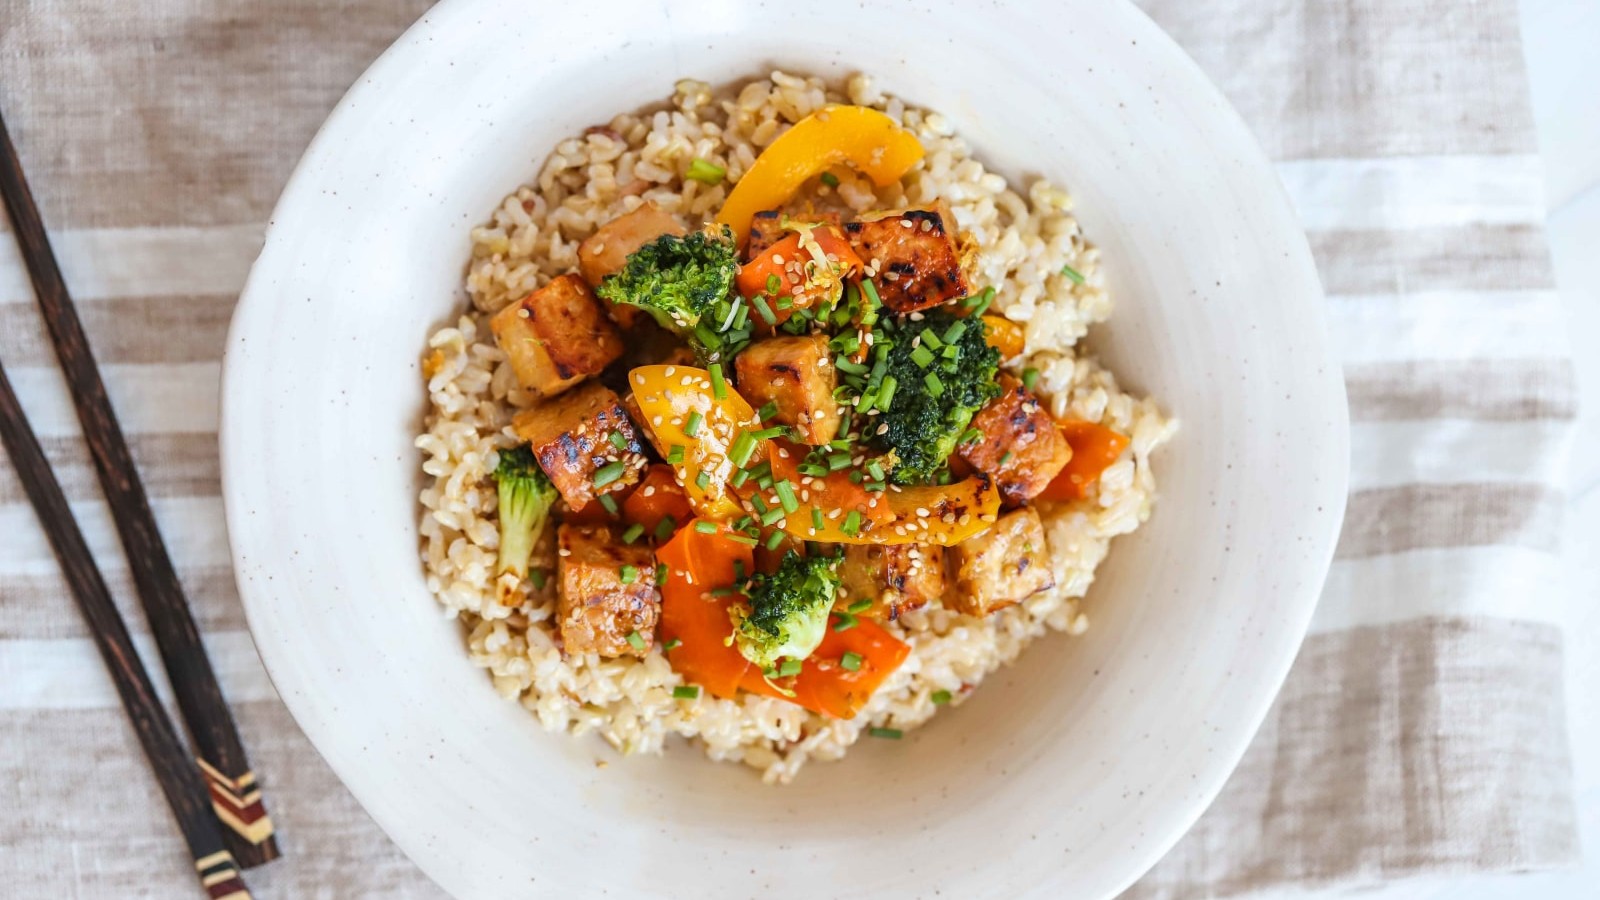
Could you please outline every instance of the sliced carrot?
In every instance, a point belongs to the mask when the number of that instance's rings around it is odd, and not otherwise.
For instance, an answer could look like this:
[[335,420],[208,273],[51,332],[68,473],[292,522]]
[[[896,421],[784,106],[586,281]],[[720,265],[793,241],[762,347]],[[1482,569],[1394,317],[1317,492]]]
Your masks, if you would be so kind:
[[1038,496],[1041,499],[1064,501],[1084,499],[1108,467],[1118,460],[1129,444],[1129,438],[1102,425],[1080,420],[1071,420],[1057,423],[1072,449],[1072,458],[1062,470]]
[[[773,441],[769,457],[774,481],[789,481],[800,500],[800,509],[786,520],[785,529],[794,535],[817,541],[837,540],[837,536],[828,536],[837,530],[843,520],[840,516],[829,516],[834,510],[859,511],[863,524],[886,522],[894,518],[886,493],[869,491],[850,480],[848,469],[833,471],[824,476],[806,476],[798,471],[810,448],[782,439]],[[822,510],[825,525],[823,529],[815,530],[810,508]],[[770,491],[762,494],[770,507],[775,496]]]
[[[826,270],[819,270],[818,262],[808,248],[803,247],[799,231],[788,235],[741,266],[736,282],[740,294],[747,297],[766,295],[766,302],[777,324],[787,320],[795,308],[808,308],[824,296],[840,290],[845,276],[861,270],[863,262],[839,230],[832,225],[818,225],[810,228],[810,234],[828,261]],[[793,304],[788,308],[778,308],[776,299],[788,297]]]
[[[768,681],[754,666],[746,672],[740,686],[751,692],[785,699],[812,711],[836,718],[853,718],[887,677],[901,665],[909,654],[911,648],[874,622],[862,620],[841,632],[833,629],[841,620],[836,616],[831,618],[829,631],[821,644],[804,662],[798,675]],[[845,664],[847,653],[859,657],[854,671]]]
[[657,559],[668,568],[661,586],[662,606],[657,635],[663,646],[679,642],[665,653],[673,669],[689,681],[700,685],[712,694],[725,699],[734,697],[751,665],[728,640],[734,630],[728,609],[743,599],[736,595],[713,597],[710,591],[736,583],[740,569],[748,574],[753,564],[752,547],[729,538],[731,532],[722,526],[708,535],[695,526],[701,519],[687,525],[657,551]]
[[650,466],[642,480],[622,504],[621,508],[623,517],[628,523],[642,525],[648,533],[652,533],[663,519],[670,517],[678,527],[689,520],[693,514],[686,493],[678,482],[671,466],[658,463]]

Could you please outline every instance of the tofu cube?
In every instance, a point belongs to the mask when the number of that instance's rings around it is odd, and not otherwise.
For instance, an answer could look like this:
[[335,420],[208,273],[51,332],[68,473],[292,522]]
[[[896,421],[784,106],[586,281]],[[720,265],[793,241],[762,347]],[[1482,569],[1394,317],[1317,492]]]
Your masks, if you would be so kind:
[[[628,256],[643,246],[666,234],[681,236],[687,232],[674,216],[647,202],[635,210],[613,219],[582,242],[578,246],[579,269],[585,281],[592,287],[598,287],[605,277],[618,271],[623,267]],[[634,306],[604,302],[612,318],[624,328],[631,327],[643,311]]]
[[[785,214],[777,210],[769,210],[756,213],[753,217],[740,262],[747,263],[791,234],[792,230],[784,227]],[[797,222],[818,223],[840,226],[840,216],[832,211],[791,215],[787,217]]]
[[947,557],[949,576],[954,583],[947,604],[968,615],[983,616],[1018,603],[1036,593],[1054,587],[1055,581],[1050,564],[1042,523],[1033,507],[1025,507],[1005,514],[988,530],[950,548]]
[[604,657],[645,656],[653,645],[661,602],[655,581],[655,559],[647,545],[627,545],[609,527],[563,524],[558,530],[558,581],[557,624],[565,654],[596,653]]
[[881,300],[890,310],[905,313],[924,309],[967,296],[971,288],[962,270],[953,217],[943,209],[918,209],[894,213],[877,219],[846,224],[843,229],[852,246],[871,271],[876,270],[874,282]]
[[601,303],[582,279],[571,274],[560,276],[522,300],[506,307],[494,316],[490,325],[499,346],[508,356],[515,376],[524,387],[548,398],[601,371],[622,355],[624,348],[616,328],[607,317]]
[[960,446],[960,455],[975,469],[993,476],[1003,499],[1009,504],[1017,505],[1040,494],[1072,458],[1072,448],[1040,400],[1009,374],[1002,374],[999,379],[1003,393],[983,408],[973,419],[972,426],[983,434],[982,438]]
[[840,607],[847,608],[863,599],[873,600],[873,605],[865,614],[889,620],[896,619],[903,612],[918,609],[939,598],[946,592],[946,578],[943,548],[930,544],[874,545],[869,544],[846,544],[839,570],[842,582]]
[[[623,489],[637,483],[647,463],[639,436],[618,395],[599,383],[591,382],[518,414],[513,421],[514,432],[527,444],[569,508],[580,509],[601,494]],[[606,482],[599,487],[594,484],[597,476]]]
[[840,422],[840,410],[832,395],[836,385],[836,373],[824,334],[810,336],[769,338],[752,344],[735,358],[735,372],[739,393],[757,409],[771,401],[778,408],[774,420],[793,429],[796,439],[811,445],[825,444],[836,438]]

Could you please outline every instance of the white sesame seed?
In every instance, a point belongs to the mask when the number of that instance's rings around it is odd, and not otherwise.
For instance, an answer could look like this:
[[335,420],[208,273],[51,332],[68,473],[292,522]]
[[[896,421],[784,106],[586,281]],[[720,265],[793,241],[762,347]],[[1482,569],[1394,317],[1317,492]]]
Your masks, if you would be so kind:
[[646,497],[653,496],[656,492],[657,488],[653,485],[647,487],[641,491],[641,496]]
[[676,367],[670,365],[665,368],[664,373],[665,377],[671,377],[676,371]]
[[646,380],[643,375],[635,374],[634,381],[636,385],[644,385]]
[[876,430],[876,434],[880,435],[886,433],[889,427],[887,423],[882,423]]
[[783,266],[787,260],[780,254],[774,253],[771,257],[772,264]]
[[929,514],[929,510],[924,507],[920,507],[916,509],[916,515],[920,518],[926,518]]
[[558,555],[562,557],[571,557],[571,551],[566,548],[560,548],[558,551]]
[[899,220],[899,224],[904,228],[911,229],[915,227],[915,223],[908,218],[903,217]]
[[653,417],[651,421],[653,426],[657,426],[658,427],[662,424],[663,420],[662,416],[657,415]]
[[911,313],[908,317],[911,321],[918,322],[923,321],[925,318],[924,314],[919,311],[916,311]]
[[963,526],[969,524],[971,519],[970,514],[963,513],[958,520],[958,524]]

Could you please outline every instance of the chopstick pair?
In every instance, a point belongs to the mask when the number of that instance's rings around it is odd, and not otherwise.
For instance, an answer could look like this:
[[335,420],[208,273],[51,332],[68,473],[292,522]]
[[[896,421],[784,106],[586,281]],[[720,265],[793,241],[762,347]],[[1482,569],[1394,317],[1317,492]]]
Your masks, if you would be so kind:
[[16,149],[0,115],[0,191],[64,374],[139,595],[197,756],[191,757],[156,695],[57,480],[5,374],[0,366],[0,435],[62,567],[68,583],[192,853],[204,888],[213,900],[249,898],[238,870],[268,862],[279,855],[270,818],[171,561],[28,187]]

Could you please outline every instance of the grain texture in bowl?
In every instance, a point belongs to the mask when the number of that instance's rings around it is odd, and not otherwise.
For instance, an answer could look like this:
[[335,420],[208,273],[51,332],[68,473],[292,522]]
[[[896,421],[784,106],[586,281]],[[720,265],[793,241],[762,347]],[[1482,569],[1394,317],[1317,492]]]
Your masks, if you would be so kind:
[[[623,753],[660,752],[670,736],[692,739],[713,759],[743,761],[770,782],[788,782],[808,759],[837,760],[864,734],[902,734],[924,723],[945,705],[958,706],[992,673],[1049,630],[1083,634],[1090,622],[1080,603],[1114,537],[1135,530],[1150,515],[1156,486],[1149,455],[1176,429],[1152,401],[1129,394],[1077,343],[1112,311],[1095,250],[1072,216],[1070,194],[1040,178],[1016,187],[983,166],[945,118],[883,94],[864,73],[830,87],[820,79],[777,73],[719,89],[694,79],[679,80],[669,102],[642,113],[623,113],[558,143],[534,179],[504,199],[488,222],[475,229],[466,282],[469,310],[430,337],[424,364],[430,407],[419,446],[430,482],[421,494],[423,554],[430,590],[463,625],[471,660],[490,673],[496,690],[531,710],[548,729],[598,734]],[[578,265],[577,244],[605,223],[648,202],[691,223],[712,218],[739,177],[785,128],[832,102],[881,108],[920,139],[928,155],[898,183],[881,189],[859,174],[819,188],[854,213],[946,203],[978,249],[972,281],[998,289],[991,309],[1026,327],[1026,351],[1005,366],[1011,371],[1038,370],[1037,390],[1054,416],[1099,423],[1131,438],[1131,445],[1085,501],[1040,504],[1055,585],[1009,609],[983,617],[962,614],[947,604],[907,613],[888,627],[913,648],[906,661],[854,719],[831,718],[773,697],[675,699],[672,689],[684,683],[658,648],[642,659],[564,652],[555,629],[555,583],[526,591],[516,607],[497,601],[494,469],[500,451],[516,444],[510,417],[539,400],[520,387],[488,332],[486,318]],[[694,158],[726,171],[726,180],[711,186],[684,176]],[[555,563],[548,543],[536,554],[535,567],[548,572]]]

